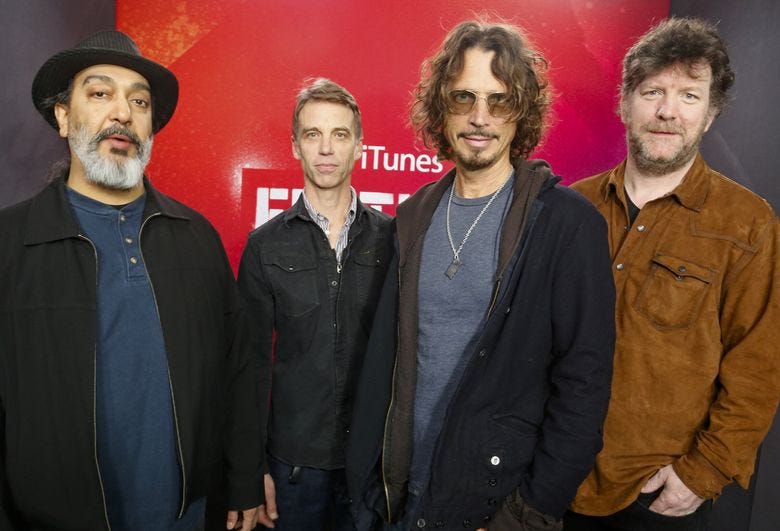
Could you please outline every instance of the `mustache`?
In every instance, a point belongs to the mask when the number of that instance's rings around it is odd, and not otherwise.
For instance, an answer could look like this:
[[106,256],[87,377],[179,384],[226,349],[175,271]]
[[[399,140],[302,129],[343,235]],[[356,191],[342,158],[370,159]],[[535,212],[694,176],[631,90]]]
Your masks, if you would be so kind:
[[139,137],[134,132],[127,128],[117,124],[115,124],[97,133],[90,141],[91,145],[96,146],[102,141],[114,135],[119,135],[127,137],[132,144],[136,146],[136,148],[140,147],[141,141]]
[[497,139],[499,135],[480,129],[473,129],[468,131],[458,133],[458,138],[477,136],[487,138],[493,138]]
[[641,128],[646,132],[665,133],[681,134],[683,133],[682,129],[668,124],[660,123],[658,124],[654,124],[646,125]]

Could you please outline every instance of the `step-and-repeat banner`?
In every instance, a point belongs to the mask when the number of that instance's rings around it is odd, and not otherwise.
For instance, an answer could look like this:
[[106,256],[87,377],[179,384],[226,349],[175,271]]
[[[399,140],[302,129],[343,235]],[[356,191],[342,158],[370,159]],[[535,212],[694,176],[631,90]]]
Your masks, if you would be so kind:
[[669,13],[669,1],[623,0],[600,1],[584,0],[555,1],[543,0],[483,1],[460,0],[375,0],[305,1],[203,0],[197,1],[117,0],[117,28],[130,33],[145,54],[165,64],[177,75],[181,86],[180,104],[172,121],[157,137],[149,173],[158,187],[203,212],[218,227],[234,265],[242,251],[248,231],[293,204],[301,190],[303,178],[299,164],[291,155],[291,117],[295,96],[304,78],[326,76],[350,89],[360,104],[364,123],[364,151],[352,177],[362,201],[393,215],[396,205],[424,183],[438,178],[450,166],[418,143],[407,123],[410,92],[418,80],[421,62],[436,50],[447,31],[460,21],[485,12],[522,25],[549,60],[551,81],[556,93],[553,124],[535,156],[547,159],[566,184],[603,170],[621,161],[625,153],[623,129],[615,113],[621,58],[632,40]]

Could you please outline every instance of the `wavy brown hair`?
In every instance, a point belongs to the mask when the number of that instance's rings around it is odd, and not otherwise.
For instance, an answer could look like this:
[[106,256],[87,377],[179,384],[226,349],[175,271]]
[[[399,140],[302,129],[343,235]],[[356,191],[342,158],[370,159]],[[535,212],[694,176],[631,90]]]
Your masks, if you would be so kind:
[[672,65],[680,64],[686,67],[689,75],[695,76],[697,67],[701,65],[710,65],[712,72],[712,78],[710,86],[710,105],[718,115],[729,100],[728,92],[734,83],[735,75],[731,67],[727,50],[714,25],[696,18],[670,18],[658,24],[642,36],[628,51],[623,61],[621,95],[624,99],[645,79]]
[[421,78],[413,93],[410,117],[411,124],[427,148],[436,149],[439,159],[450,159],[452,155],[449,143],[444,133],[444,128],[448,114],[446,96],[451,83],[462,73],[465,51],[472,48],[495,52],[491,66],[494,76],[505,85],[508,98],[514,101],[515,110],[508,120],[517,121],[517,130],[511,144],[511,159],[526,157],[540,142],[546,123],[551,93],[546,75],[548,63],[541,53],[535,50],[522,29],[507,23],[495,23],[477,19],[462,22],[450,31],[438,52],[424,61],[421,67]]

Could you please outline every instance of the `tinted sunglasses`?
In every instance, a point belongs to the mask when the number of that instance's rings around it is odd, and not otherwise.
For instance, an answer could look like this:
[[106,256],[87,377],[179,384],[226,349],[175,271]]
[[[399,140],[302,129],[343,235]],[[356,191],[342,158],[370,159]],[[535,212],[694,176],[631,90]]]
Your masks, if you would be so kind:
[[504,118],[511,115],[515,110],[514,100],[506,94],[498,92],[488,94],[487,96],[479,96],[473,91],[462,89],[452,90],[448,93],[446,102],[448,110],[452,113],[462,115],[470,113],[473,109],[478,99],[484,99],[487,105],[489,113],[494,117]]

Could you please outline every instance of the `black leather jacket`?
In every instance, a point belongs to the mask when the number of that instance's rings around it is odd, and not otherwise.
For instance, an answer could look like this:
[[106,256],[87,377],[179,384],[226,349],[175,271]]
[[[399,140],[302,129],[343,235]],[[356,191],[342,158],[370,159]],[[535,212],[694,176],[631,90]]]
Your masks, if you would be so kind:
[[[99,469],[96,456],[95,401],[96,311],[97,266],[95,248],[81,232],[70,209],[61,178],[31,199],[0,212],[0,529],[73,530],[108,530]],[[233,509],[245,509],[262,504],[262,447],[257,411],[256,367],[246,348],[244,320],[235,283],[218,234],[201,215],[156,191],[145,181],[147,196],[140,239],[142,253],[155,295],[165,342],[172,388],[183,493],[180,511],[184,511],[191,501],[206,495],[225,457],[227,464],[227,503]]]
[[266,403],[268,414],[267,450],[270,454],[288,464],[326,469],[342,468],[354,394],[377,301],[391,255],[390,217],[358,202],[356,216],[349,230],[349,242],[342,255],[342,266],[339,272],[336,256],[323,232],[309,216],[301,197],[295,205],[264,224],[251,233],[241,261],[238,278],[249,316],[253,349],[259,358],[261,371],[265,378],[272,378],[270,405]]

